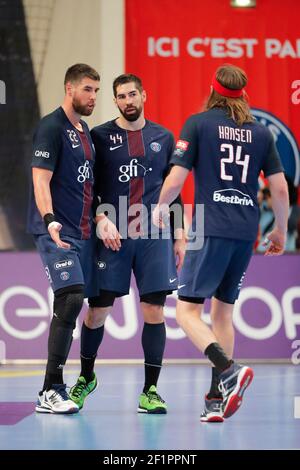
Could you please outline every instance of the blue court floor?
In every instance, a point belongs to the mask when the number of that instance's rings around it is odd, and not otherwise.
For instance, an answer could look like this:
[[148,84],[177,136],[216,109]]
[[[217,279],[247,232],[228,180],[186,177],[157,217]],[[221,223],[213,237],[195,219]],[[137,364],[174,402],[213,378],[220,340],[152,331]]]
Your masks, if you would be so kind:
[[[295,408],[296,402],[300,407],[300,366],[290,365],[254,365],[254,380],[244,396],[243,405],[237,413],[223,423],[201,423],[199,418],[203,403],[203,396],[209,384],[210,370],[208,365],[164,365],[161,375],[158,391],[168,403],[168,415],[143,415],[136,413],[138,399],[143,383],[143,365],[97,365],[96,372],[101,384],[96,392],[87,399],[84,407],[78,415],[62,416],[34,413],[34,404],[43,379],[43,366],[0,366],[0,449],[57,450],[99,450],[104,449],[119,450],[166,450],[279,449],[300,449],[300,411]],[[69,386],[73,385],[79,371],[79,366],[66,366],[65,379]]]

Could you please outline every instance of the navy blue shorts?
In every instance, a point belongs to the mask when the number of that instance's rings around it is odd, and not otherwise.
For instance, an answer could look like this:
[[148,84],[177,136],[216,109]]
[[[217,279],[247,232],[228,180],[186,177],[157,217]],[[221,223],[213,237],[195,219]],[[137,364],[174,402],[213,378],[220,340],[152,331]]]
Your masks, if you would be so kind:
[[253,242],[226,238],[212,237],[205,237],[203,248],[200,250],[190,250],[186,251],[184,262],[180,275],[178,283],[178,296],[198,298],[208,298],[215,297],[220,300],[227,303],[233,304],[238,297],[244,276],[252,255],[253,247]]
[[121,240],[121,247],[118,252],[106,248],[101,240],[93,236],[85,249],[84,262],[93,267],[90,271],[87,267],[88,274],[86,278],[86,287],[85,296],[90,297],[98,296],[100,290],[108,290],[118,293],[118,296],[127,295],[130,289],[131,273],[133,270],[140,296],[148,293],[164,291],[172,291],[177,289],[177,274],[172,240],[162,239],[153,240],[149,239],[127,239]]
[[36,245],[43,262],[47,277],[54,292],[62,288],[73,285],[84,285],[85,273],[82,266],[83,249],[88,240],[81,240],[66,236],[61,237],[63,241],[70,243],[71,248],[69,249],[58,248],[51,238],[49,234],[42,234],[34,237]]

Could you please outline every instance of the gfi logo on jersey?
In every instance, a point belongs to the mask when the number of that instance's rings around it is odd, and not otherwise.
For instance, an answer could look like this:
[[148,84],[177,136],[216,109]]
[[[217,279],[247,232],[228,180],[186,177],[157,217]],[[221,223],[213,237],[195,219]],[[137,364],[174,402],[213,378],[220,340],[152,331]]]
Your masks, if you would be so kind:
[[90,179],[92,175],[92,170],[89,164],[89,162],[87,159],[84,164],[84,165],[79,166],[78,170],[79,174],[78,178],[77,176],[77,181],[81,183],[84,183],[85,181]]
[[147,168],[139,163],[137,159],[132,159],[129,165],[121,165],[119,169],[121,174],[118,178],[120,182],[124,183],[128,182],[131,178],[141,177],[145,177],[147,173],[152,171],[152,168]]
[[249,206],[249,205],[253,207],[254,205],[253,201],[249,195],[245,194],[238,190],[231,188],[230,189],[218,190],[213,192],[213,198],[214,202],[222,202],[222,203],[238,205]]
[[50,158],[50,153],[46,151],[38,150],[36,150],[34,155],[36,156],[34,157],[39,157],[46,158],[46,159]]
[[285,172],[293,181],[295,186],[298,186],[300,178],[300,156],[297,142],[291,130],[279,119],[271,113],[261,109],[251,108],[251,111],[258,121],[267,126],[274,136],[275,143],[281,159]]
[[72,148],[76,148],[80,146],[80,142],[76,133],[74,130],[67,130],[68,135],[70,140],[72,144]]

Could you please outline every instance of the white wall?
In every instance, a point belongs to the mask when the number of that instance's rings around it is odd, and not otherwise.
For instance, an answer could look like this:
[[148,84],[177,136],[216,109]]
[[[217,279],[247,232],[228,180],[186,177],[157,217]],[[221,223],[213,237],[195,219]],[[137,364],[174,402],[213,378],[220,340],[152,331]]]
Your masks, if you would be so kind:
[[[51,8],[46,9],[44,0],[24,0],[24,5],[35,69],[38,92],[42,115],[49,113],[61,104],[64,95],[63,82],[66,69],[71,65],[78,62],[84,62],[95,68],[101,74],[101,87],[99,93],[97,106],[92,116],[86,120],[91,128],[117,115],[112,99],[112,81],[118,75],[124,72],[124,0],[51,0]],[[46,31],[43,36],[36,34],[42,22]],[[48,14],[48,21],[44,18]]]

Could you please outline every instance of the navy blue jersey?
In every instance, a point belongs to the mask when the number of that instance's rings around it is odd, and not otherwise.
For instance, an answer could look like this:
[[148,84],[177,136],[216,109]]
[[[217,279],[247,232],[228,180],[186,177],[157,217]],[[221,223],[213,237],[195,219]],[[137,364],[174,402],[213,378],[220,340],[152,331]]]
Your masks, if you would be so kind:
[[[151,204],[157,204],[161,188],[169,167],[169,163],[174,147],[174,137],[168,130],[157,124],[147,120],[145,125],[141,130],[131,131],[120,128],[113,120],[92,129],[91,134],[96,149],[95,180],[95,193],[101,197],[101,203],[111,204],[116,209],[116,225],[120,230],[119,219],[119,196],[126,197],[124,205],[121,211],[121,217],[127,217],[128,209],[135,204],[143,204],[147,210],[145,219],[142,214],[141,220],[143,225],[142,231],[144,235],[149,229],[151,221]],[[129,215],[127,223],[131,224],[133,216]]]
[[[93,199],[93,169],[95,154],[93,145],[87,125],[84,121],[80,121],[83,128],[83,132],[78,131],[68,119],[63,109],[60,107],[42,119],[35,133],[33,144],[32,167],[47,169],[53,172],[52,178],[50,182],[50,188],[54,213],[56,221],[62,224],[61,235],[66,235],[81,239],[86,239],[90,237],[92,214],[91,208]],[[31,193],[27,227],[29,232],[37,235],[47,233],[46,227],[36,206],[32,188]]]
[[[255,240],[257,235],[259,215],[259,210],[257,200],[258,178],[262,169],[266,177],[283,171],[279,156],[271,132],[264,126],[256,121],[239,126],[229,117],[225,109],[215,108],[205,112],[191,116],[184,125],[172,157],[171,163],[194,171],[195,191],[195,204],[204,204],[204,235],[246,240]],[[195,218],[193,218],[193,229],[195,230]]]

